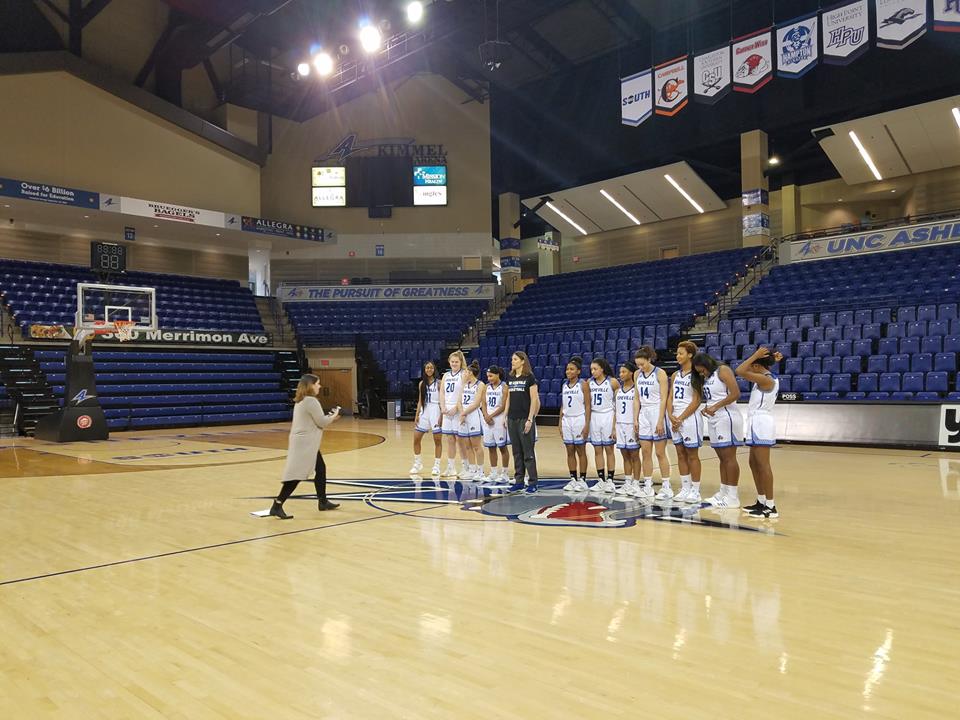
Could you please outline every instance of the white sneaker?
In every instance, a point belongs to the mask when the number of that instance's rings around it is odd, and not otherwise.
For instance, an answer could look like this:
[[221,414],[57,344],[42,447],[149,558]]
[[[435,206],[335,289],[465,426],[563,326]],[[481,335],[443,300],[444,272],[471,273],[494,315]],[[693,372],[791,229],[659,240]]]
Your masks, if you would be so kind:
[[739,497],[732,497],[725,495],[718,498],[711,498],[708,502],[712,507],[718,510],[734,509],[740,507]]
[[415,460],[409,472],[410,475],[418,475],[422,472],[423,468],[422,462]]
[[452,462],[447,464],[446,470],[442,473],[441,477],[453,478],[457,478],[457,472],[455,467]]
[[610,494],[615,492],[616,488],[612,480],[601,480],[591,488],[592,492],[600,494]]
[[626,491],[626,494],[631,497],[637,498],[641,497],[643,487],[638,480],[634,480]]
[[699,505],[703,502],[699,491],[691,487],[688,492],[685,496],[683,502],[685,503]]
[[671,487],[667,485],[663,485],[660,491],[655,495],[655,499],[663,501],[671,500],[675,497]]
[[478,479],[479,483],[485,485],[490,485],[493,481],[492,474],[488,475],[481,475]]
[[725,495],[722,490],[716,493],[705,501],[706,505],[711,506],[717,506],[724,498],[725,500]]
[[672,500],[675,502],[685,502],[687,497],[692,490],[692,487],[688,486],[682,486],[680,490],[673,496]]
[[586,481],[582,479],[577,480],[576,492],[580,493],[584,493],[589,492],[590,488]]
[[637,497],[643,499],[653,499],[655,495],[654,490],[652,486],[648,486],[645,484],[639,486],[638,490]]
[[434,477],[438,477],[441,475],[441,471],[440,462],[436,461],[433,466],[431,474]]
[[634,479],[626,479],[620,486],[615,488],[615,495],[624,495],[628,496],[632,494]]
[[577,492],[579,485],[579,479],[574,478],[564,485],[562,489],[565,492]]

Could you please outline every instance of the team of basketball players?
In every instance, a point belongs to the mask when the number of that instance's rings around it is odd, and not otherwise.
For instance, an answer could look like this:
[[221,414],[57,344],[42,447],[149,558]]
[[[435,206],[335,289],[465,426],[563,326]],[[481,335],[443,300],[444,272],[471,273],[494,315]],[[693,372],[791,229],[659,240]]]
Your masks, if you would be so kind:
[[[562,489],[570,494],[615,495],[656,503],[722,509],[740,508],[738,447],[749,445],[749,462],[757,492],[757,502],[742,509],[749,517],[777,518],[769,451],[776,443],[773,411],[780,383],[770,368],[782,358],[763,346],[733,369],[699,350],[695,344],[687,340],[678,344],[676,358],[679,368],[671,378],[656,364],[657,354],[649,345],[635,351],[635,361],[621,363],[616,377],[605,358],[592,359],[588,379],[581,379],[583,360],[574,356],[567,362],[561,397],[560,426],[571,480]],[[478,363],[467,364],[461,350],[449,355],[450,369],[440,377],[434,361],[425,363],[419,389],[414,440],[414,462],[410,472],[414,477],[423,473],[421,447],[423,435],[432,433],[436,450],[432,476],[496,484],[510,484],[506,414],[510,391],[502,368],[489,367],[482,382]],[[706,431],[720,463],[720,489],[704,502],[700,493],[701,465],[699,453]],[[740,397],[737,375],[752,383],[746,422],[735,404]],[[666,445],[672,440],[678,455],[679,488],[674,489]],[[587,443],[593,447],[598,480],[590,486],[587,482]],[[624,479],[619,485],[614,482],[616,447],[623,457]],[[529,371],[529,358],[520,350],[512,357],[514,367]],[[441,472],[442,436],[447,438],[447,468]],[[482,442],[489,452],[490,472],[484,476]],[[654,492],[654,455],[661,480],[660,490]],[[463,468],[458,472],[453,461],[459,448]],[[522,475],[514,480],[522,488]]]

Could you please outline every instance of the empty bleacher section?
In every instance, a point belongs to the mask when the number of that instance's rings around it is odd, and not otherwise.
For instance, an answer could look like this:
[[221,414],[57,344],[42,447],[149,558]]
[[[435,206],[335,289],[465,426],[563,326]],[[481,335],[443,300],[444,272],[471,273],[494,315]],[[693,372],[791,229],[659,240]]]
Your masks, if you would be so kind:
[[810,400],[936,401],[960,399],[957,384],[957,358],[960,353],[960,320],[957,313],[960,296],[960,244],[837,259],[788,264],[774,268],[731,313],[731,318],[720,322],[717,333],[707,335],[707,351],[729,362],[750,354],[757,345],[773,345],[785,355],[780,388],[782,392],[796,392]]
[[[635,348],[646,343],[665,352],[686,329],[756,261],[760,247],[734,250],[546,277],[522,292],[499,321],[480,342],[478,357],[482,365],[497,364],[508,368],[512,351],[523,349],[529,354],[536,374],[541,380],[541,391],[544,407],[557,408],[567,358],[579,354],[588,362],[591,357],[603,355],[612,365],[630,359]],[[583,376],[587,376],[589,368],[585,366]]]
[[[188,277],[132,271],[128,271],[110,280],[110,284],[152,287],[156,289],[157,313],[160,327],[165,329],[222,330],[242,332],[263,332],[264,328],[252,294],[249,289],[232,280]],[[84,267],[12,260],[0,260],[0,296],[25,336],[31,324],[73,324],[77,305],[76,286],[77,282],[99,282],[94,272]]]
[[[289,392],[281,370],[283,360],[274,352],[187,351],[129,350],[94,351],[97,391],[111,430],[198,425],[229,424],[289,420],[291,416]],[[35,355],[58,399],[62,402],[65,378],[65,348],[36,350]]]
[[450,343],[457,343],[466,329],[486,310],[489,301],[483,300],[416,301],[288,303],[284,306],[301,342],[306,346],[366,345],[378,369],[386,378],[388,392],[393,395],[408,394],[415,386],[415,378],[419,378],[421,365],[427,359],[444,360],[444,348]]

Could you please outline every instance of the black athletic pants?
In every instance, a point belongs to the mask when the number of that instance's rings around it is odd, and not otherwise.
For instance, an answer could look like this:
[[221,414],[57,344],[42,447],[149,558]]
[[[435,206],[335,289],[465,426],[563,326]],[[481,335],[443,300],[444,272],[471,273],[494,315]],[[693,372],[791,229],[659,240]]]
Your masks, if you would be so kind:
[[[318,500],[322,505],[326,500],[326,467],[322,454],[318,451],[315,469],[315,475],[314,484]],[[295,480],[282,483],[281,490],[275,501],[281,504],[291,496],[301,481]]]
[[507,418],[508,430],[511,443],[515,470],[515,483],[523,483],[525,472],[529,477],[529,481],[531,485],[537,484],[538,480],[534,443],[536,432],[535,423],[531,427],[530,432],[524,433],[526,418],[519,419]]

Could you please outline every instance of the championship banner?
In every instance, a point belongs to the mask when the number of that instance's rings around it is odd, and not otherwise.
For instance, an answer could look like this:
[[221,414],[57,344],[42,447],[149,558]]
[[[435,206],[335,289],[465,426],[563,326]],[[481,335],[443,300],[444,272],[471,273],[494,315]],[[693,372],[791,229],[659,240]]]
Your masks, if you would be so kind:
[[808,240],[795,240],[790,243],[791,262],[817,260],[878,252],[893,251],[931,245],[954,243],[960,242],[960,219],[898,227],[871,232]]
[[806,17],[797,19],[778,27],[776,32],[777,42],[777,75],[786,78],[799,78],[815,67],[818,61],[818,18],[815,13]]
[[694,101],[710,104],[714,104],[727,95],[731,89],[731,49],[728,43],[721,47],[695,56],[693,64]]
[[844,65],[852,63],[869,49],[869,17],[867,0],[856,0],[828,8],[821,13],[823,63]]
[[98,209],[100,204],[100,197],[98,193],[54,185],[50,185],[6,178],[0,178],[0,196],[34,201],[52,204]]
[[876,0],[876,47],[898,50],[908,46],[925,33],[927,28],[927,0]]
[[771,33],[769,27],[735,40],[732,45],[733,77],[733,88],[735,92],[750,93],[755,93],[772,79],[772,52]]
[[537,237],[537,243],[538,249],[547,251],[558,252],[560,248],[560,242],[553,231],[548,231],[542,235]]
[[[321,228],[247,216],[240,216],[242,231],[282,237],[322,242],[328,238],[328,231]],[[228,221],[228,227],[232,224]]]
[[283,286],[277,294],[281,302],[321,302],[415,300],[457,299],[464,300],[490,300],[494,298],[495,286],[490,283],[476,283],[472,284],[439,284],[419,286],[411,285],[377,285],[331,286],[309,285]]
[[934,10],[933,18],[934,20],[934,30],[946,32],[960,32],[960,0],[933,0]]
[[140,216],[154,219],[171,221],[222,228],[226,228],[226,215],[222,212],[201,209],[167,203],[125,197],[107,196],[101,196],[100,209],[107,211]]
[[622,124],[636,127],[649,118],[653,110],[652,83],[652,68],[621,79]]
[[654,80],[656,95],[655,103],[657,115],[670,117],[674,116],[682,110],[688,102],[687,61],[687,55],[661,64],[654,68]]

